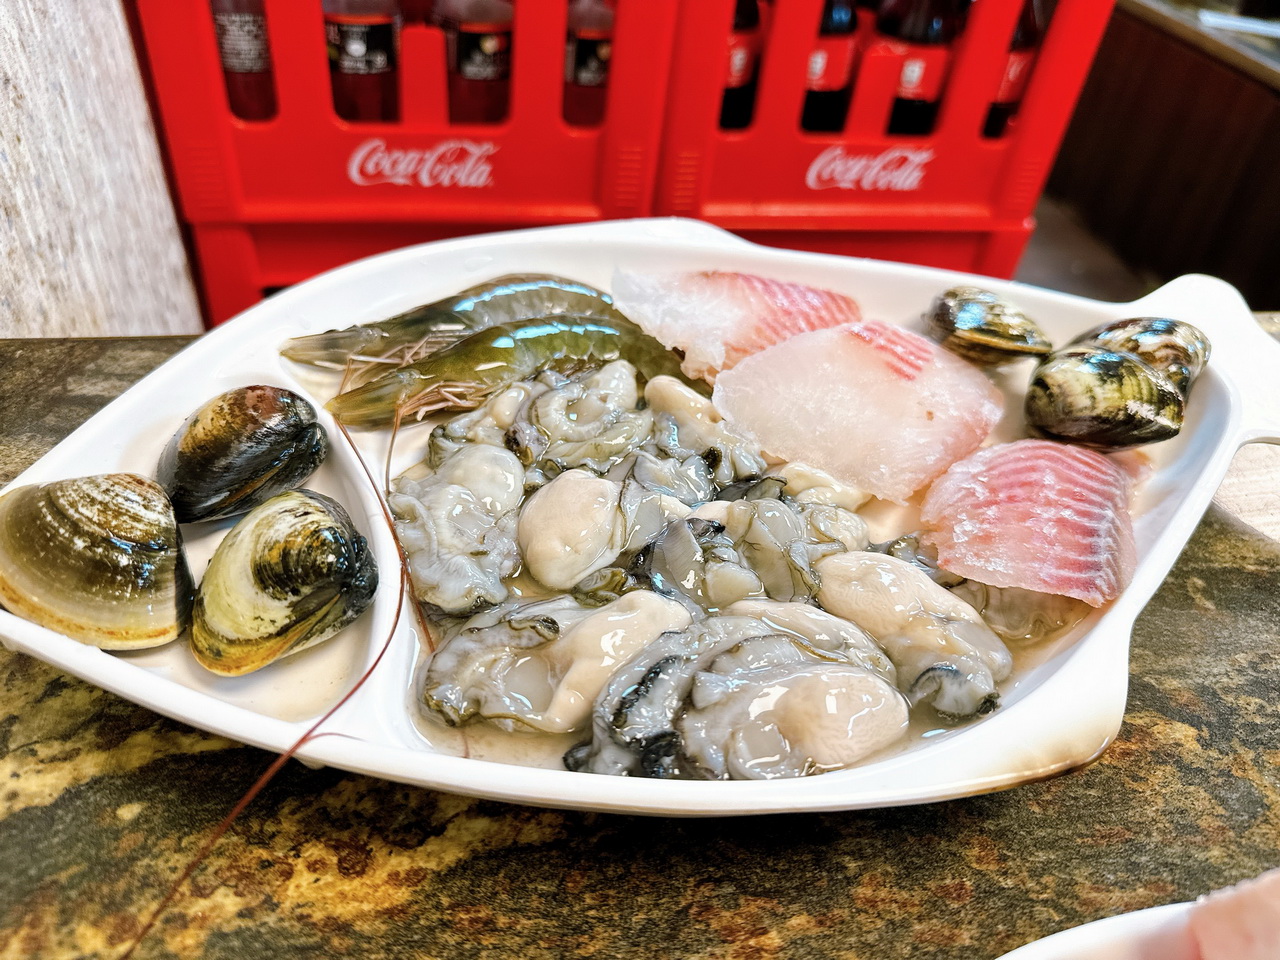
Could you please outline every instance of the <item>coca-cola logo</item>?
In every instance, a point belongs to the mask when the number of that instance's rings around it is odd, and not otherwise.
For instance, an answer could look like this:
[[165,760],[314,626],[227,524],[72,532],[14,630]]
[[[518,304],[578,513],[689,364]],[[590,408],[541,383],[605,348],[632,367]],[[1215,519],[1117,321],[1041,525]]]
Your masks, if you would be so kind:
[[493,186],[493,171],[489,159],[499,148],[492,142],[481,143],[462,139],[446,140],[426,149],[390,149],[382,138],[373,138],[362,143],[350,155],[347,170],[349,178],[354,184],[362,186],[386,183],[427,187],[451,187],[480,188]]
[[809,166],[805,180],[806,185],[813,190],[836,188],[848,190],[881,191],[910,191],[919,189],[925,172],[925,166],[934,156],[934,150],[927,148],[892,147],[876,155],[847,155],[841,145],[835,145],[821,152]]

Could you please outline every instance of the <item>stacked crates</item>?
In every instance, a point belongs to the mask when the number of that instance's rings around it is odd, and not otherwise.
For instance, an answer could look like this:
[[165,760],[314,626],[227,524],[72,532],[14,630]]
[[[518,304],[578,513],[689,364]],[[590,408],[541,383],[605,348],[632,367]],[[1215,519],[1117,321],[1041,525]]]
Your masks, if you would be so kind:
[[818,135],[799,128],[806,69],[822,12],[823,0],[772,0],[752,123],[744,130],[722,130],[718,124],[735,0],[617,0],[604,122],[596,126],[572,126],[562,118],[567,12],[566,0],[516,0],[514,11],[509,110],[501,124],[452,124],[448,118],[445,34],[419,21],[401,29],[398,65],[400,116],[396,122],[347,122],[334,113],[320,0],[263,0],[278,108],[269,120],[239,120],[230,110],[208,0],[135,0],[142,43],[182,218],[189,227],[208,320],[220,323],[276,289],[359,257],[427,240],[521,226],[658,215],[699,217],[764,243],[936,265],[1009,276],[1033,227],[1031,215],[1109,15],[1112,0],[1058,0],[1015,122],[997,139],[980,135],[988,107],[994,100],[1022,0],[976,0],[955,53],[936,129],[926,137],[884,133],[904,55],[901,44],[875,37],[871,21],[860,24],[861,54],[844,132]]

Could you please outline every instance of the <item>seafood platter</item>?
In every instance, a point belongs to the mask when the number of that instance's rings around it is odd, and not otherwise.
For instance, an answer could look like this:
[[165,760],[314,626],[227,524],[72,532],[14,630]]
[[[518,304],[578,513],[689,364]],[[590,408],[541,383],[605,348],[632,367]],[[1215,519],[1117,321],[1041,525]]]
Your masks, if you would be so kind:
[[1241,443],[1280,438],[1277,350],[1232,287],[1208,276],[1182,277],[1135,303],[1104,303],[958,272],[758,247],[695,220],[638,220],[492,234],[411,247],[348,265],[282,292],[206,335],[104,409],[0,493],[0,635],[8,645],[183,722],[305,761],[459,793],[558,807],[676,815],[718,815],[907,805],[998,790],[1079,767],[1106,749],[1124,715],[1130,628],[1188,540]]

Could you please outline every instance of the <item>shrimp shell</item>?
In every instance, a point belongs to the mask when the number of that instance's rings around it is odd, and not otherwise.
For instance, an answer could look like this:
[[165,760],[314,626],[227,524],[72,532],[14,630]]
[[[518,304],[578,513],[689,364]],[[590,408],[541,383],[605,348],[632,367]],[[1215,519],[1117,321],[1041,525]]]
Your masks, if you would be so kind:
[[618,316],[570,316],[524,320],[497,325],[473,334],[432,355],[337,396],[325,405],[344,424],[362,427],[388,427],[411,415],[419,419],[438,410],[475,408],[500,389],[548,369],[565,374],[581,372],[620,359],[629,359],[644,380],[663,374],[680,376],[679,359],[633,324]]
[[349,386],[365,383],[392,369],[412,363],[450,345],[468,335],[491,326],[528,319],[570,315],[593,315],[615,319],[621,316],[614,310],[611,297],[593,287],[557,276],[540,274],[511,274],[480,283],[450,297],[429,303],[384,320],[287,340],[281,352],[286,358],[310,365],[344,370],[350,362]]

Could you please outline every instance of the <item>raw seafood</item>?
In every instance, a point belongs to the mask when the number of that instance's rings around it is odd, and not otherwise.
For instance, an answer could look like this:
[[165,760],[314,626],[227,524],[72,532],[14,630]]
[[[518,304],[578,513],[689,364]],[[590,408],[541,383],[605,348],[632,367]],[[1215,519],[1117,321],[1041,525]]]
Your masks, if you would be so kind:
[[149,479],[134,474],[107,474],[19,487],[0,497],[0,605],[17,615],[85,643],[111,650],[139,649],[164,644],[176,638],[188,624],[194,590],[173,511],[162,488]]
[[1010,586],[1076,598],[1096,607],[1120,594],[1131,578],[1137,562],[1129,504],[1131,485],[1128,474],[1104,455],[1073,445],[1029,438],[987,448],[952,466],[930,489],[922,506],[923,541],[937,550],[939,564],[946,570],[996,587]]
[[327,436],[310,403],[292,391],[274,386],[256,385],[226,391],[204,404],[185,421],[162,452],[157,469],[157,478],[171,500],[178,522],[185,523],[217,519],[244,513],[280,493],[301,486],[322,463],[330,450]]
[[1190,911],[1189,930],[1199,952],[1198,960],[1273,960],[1280,955],[1280,869],[1274,869],[1255,878],[1223,890],[1216,891],[1200,899]]
[[846,324],[861,319],[858,304],[848,296],[800,284],[740,273],[717,271],[659,274],[637,273],[619,269],[613,276],[614,301],[622,312],[665,345],[684,352],[683,369],[688,376],[713,381],[719,372],[733,367],[741,359],[801,332]]
[[406,417],[419,419],[435,411],[472,409],[503,388],[547,369],[566,374],[594,369],[622,357],[631,361],[645,377],[680,373],[677,359],[639,328],[621,318],[567,317],[526,320],[493,326],[470,335],[433,354],[332,398],[325,407],[345,424],[370,427],[391,426]]
[[1036,368],[1026,394],[1024,410],[1028,424],[1044,436],[1104,449],[1120,449],[1169,439],[1180,433],[1191,384],[1207,362],[1210,348],[1204,334],[1189,324],[1164,318],[1145,317],[1117,321],[1092,329],[1051,354]]
[[874,553],[853,551],[823,559],[815,567],[823,582],[817,598],[823,608],[862,627],[878,641],[897,668],[899,686],[913,706],[924,701],[946,716],[960,718],[983,714],[995,709],[1000,698],[995,684],[1007,678],[1012,669],[1012,656],[999,638],[985,625],[974,609],[931,580],[921,569],[899,558]]
[[777,458],[807,462],[844,482],[900,504],[940,474],[952,463],[977,449],[1002,415],[1002,396],[982,372],[917,334],[876,322],[869,321],[799,335],[745,359],[719,376],[712,400],[731,426]]
[[825,633],[816,644],[792,632],[777,632],[766,621],[747,616],[720,616],[694,623],[685,630],[667,632],[645,647],[614,673],[593,706],[591,740],[570,750],[564,760],[570,769],[606,774],[664,778],[761,779],[812,774],[850,763],[905,734],[907,713],[903,699],[880,674],[849,658],[842,648],[843,632]]
[[587,609],[566,597],[499,608],[472,618],[435,653],[425,675],[422,698],[427,707],[451,726],[485,719],[507,729],[563,733],[586,728],[592,704],[613,670],[667,630],[681,630],[690,624],[689,614],[677,603],[647,592],[634,592],[598,609]]
[[609,296],[585,284],[555,276],[539,274],[506,275],[476,285],[457,294],[401,313],[388,319],[288,340],[280,352],[289,360],[341,370],[351,363],[349,385],[356,385],[393,368],[411,363],[443,348],[469,334],[502,323],[564,315],[616,317]]
[[503,579],[514,573],[520,561],[515,540],[517,509],[523,495],[524,471],[516,457],[504,448],[482,444],[467,444],[456,451],[429,476],[418,480],[408,475],[397,478],[387,499],[395,519],[396,534],[406,555],[414,595],[421,602],[435,606],[449,614],[466,614],[484,605],[500,603],[509,595]]
[[281,658],[316,645],[356,619],[372,602],[378,581],[376,561],[340,503],[312,491],[300,490],[283,493],[250,511],[219,543],[200,583],[193,614],[191,648],[199,664],[215,673],[231,677],[255,671]]
[[1037,324],[1011,303],[993,292],[970,286],[961,286],[950,289],[938,297],[925,317],[930,334],[948,350],[974,363],[984,366],[999,366],[1030,357],[1039,357],[1049,353],[1052,346]]

